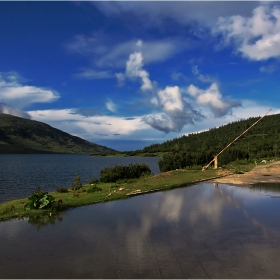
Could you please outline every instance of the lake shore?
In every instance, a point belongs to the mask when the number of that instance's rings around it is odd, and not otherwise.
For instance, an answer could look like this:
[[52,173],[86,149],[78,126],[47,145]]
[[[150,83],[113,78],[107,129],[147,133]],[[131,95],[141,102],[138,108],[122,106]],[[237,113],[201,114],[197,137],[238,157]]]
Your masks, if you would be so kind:
[[[280,183],[280,164],[279,160],[274,162],[268,163],[264,163],[255,167],[250,171],[243,174],[235,174],[229,175],[225,177],[215,179],[210,181],[218,183],[228,184],[243,185],[250,185],[258,183]],[[221,171],[218,173],[223,174],[224,171]]]
[[[24,205],[28,202],[28,198],[10,201],[6,203],[0,204],[0,221],[9,220],[15,218],[21,218],[44,215],[52,215],[68,209],[92,204],[128,198],[137,195],[141,195],[158,191],[162,191],[189,186],[205,181],[218,183],[240,185],[245,185],[257,183],[280,183],[280,161],[270,163],[257,166],[252,169],[252,166],[246,165],[231,169],[217,169],[219,170],[210,169],[205,171],[197,170],[189,170],[183,169],[166,172],[151,176],[140,178],[117,183],[99,183],[95,185],[102,190],[93,192],[90,189],[94,186],[90,184],[85,184],[81,189],[77,190],[68,189],[68,193],[49,192],[56,200],[63,202],[51,209],[28,210],[24,210]],[[245,172],[242,174],[235,174],[241,171]]]

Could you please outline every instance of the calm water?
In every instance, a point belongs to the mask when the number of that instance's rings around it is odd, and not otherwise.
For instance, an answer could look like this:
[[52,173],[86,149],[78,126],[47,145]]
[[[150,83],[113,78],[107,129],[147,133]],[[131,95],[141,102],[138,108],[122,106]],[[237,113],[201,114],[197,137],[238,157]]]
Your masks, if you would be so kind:
[[275,278],[280,278],[280,199],[279,188],[271,190],[264,187],[255,188],[206,183],[184,188],[138,196],[126,200],[86,206],[63,213],[58,216],[37,220],[16,220],[0,223],[0,264],[1,278],[160,278]]
[[60,155],[51,155],[37,154],[33,155],[0,155],[0,203],[14,199],[22,198],[28,196],[37,189],[39,185],[43,191],[53,191],[61,187],[70,187],[77,172],[80,176],[83,184],[88,183],[90,179],[94,177],[99,179],[100,175],[100,170],[108,167],[112,167],[116,165],[127,165],[131,163],[145,163],[149,165],[153,174],[158,174],[160,171],[158,165],[159,158],[155,157],[91,157],[87,155],[72,155],[68,154]]

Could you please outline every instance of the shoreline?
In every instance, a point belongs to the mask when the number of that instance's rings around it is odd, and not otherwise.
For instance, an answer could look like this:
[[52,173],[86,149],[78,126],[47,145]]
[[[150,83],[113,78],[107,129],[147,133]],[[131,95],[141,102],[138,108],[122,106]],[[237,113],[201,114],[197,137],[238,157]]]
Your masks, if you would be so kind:
[[191,186],[203,182],[207,182],[238,185],[251,185],[257,183],[280,183],[280,161],[261,165],[252,168],[247,166],[242,166],[243,170],[248,170],[242,174],[237,174],[233,170],[223,169],[216,170],[210,169],[205,171],[195,170],[189,170],[181,169],[158,174],[153,176],[146,177],[119,183],[101,183],[95,184],[103,191],[89,192],[93,185],[89,184],[84,185],[80,190],[76,191],[68,189],[68,193],[49,192],[57,201],[62,200],[63,204],[56,205],[51,209],[29,210],[24,210],[23,207],[27,202],[29,198],[14,200],[0,204],[0,222],[15,219],[22,219],[28,217],[43,216],[47,215],[51,216],[72,208],[94,204],[129,198],[137,195],[141,195],[178,188]]
[[242,185],[250,185],[258,183],[280,183],[280,161],[276,161],[274,162],[268,163],[256,166],[250,171],[243,174],[236,174],[228,175],[227,177],[223,178],[219,178],[212,180],[210,180],[211,182],[227,184]]

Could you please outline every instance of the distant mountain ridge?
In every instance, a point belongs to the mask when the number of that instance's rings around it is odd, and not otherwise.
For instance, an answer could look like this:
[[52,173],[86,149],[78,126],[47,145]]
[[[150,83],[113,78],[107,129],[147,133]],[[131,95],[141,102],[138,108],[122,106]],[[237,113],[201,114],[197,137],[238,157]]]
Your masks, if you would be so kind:
[[69,134],[44,123],[33,120],[26,119],[6,114],[0,114],[0,154],[7,153],[5,154],[24,153],[73,153],[96,154],[108,154],[117,152],[116,150],[92,143],[76,136]]

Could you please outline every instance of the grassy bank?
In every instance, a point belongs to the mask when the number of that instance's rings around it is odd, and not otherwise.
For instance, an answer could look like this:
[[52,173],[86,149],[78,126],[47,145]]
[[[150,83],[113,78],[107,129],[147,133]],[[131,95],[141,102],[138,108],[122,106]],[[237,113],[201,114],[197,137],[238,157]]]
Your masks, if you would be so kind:
[[[132,196],[157,191],[167,190],[190,185],[200,181],[207,180],[221,175],[225,175],[240,169],[242,167],[235,167],[224,169],[223,171],[210,169],[205,171],[195,170],[177,170],[158,174],[158,175],[126,180],[116,183],[107,183],[87,184],[78,190],[74,190],[68,189],[67,193],[52,192],[48,193],[56,198],[56,203],[52,209],[44,210],[24,210],[24,205],[28,202],[27,198],[11,201],[6,203],[0,204],[0,222],[14,218],[18,218],[20,219],[26,217],[33,218],[37,216],[47,215],[51,216],[61,211],[84,205],[88,205],[96,203],[111,201],[121,199],[126,199]],[[244,166],[241,170],[246,171],[251,170],[253,166]],[[100,188],[100,190],[95,190],[94,186]]]

